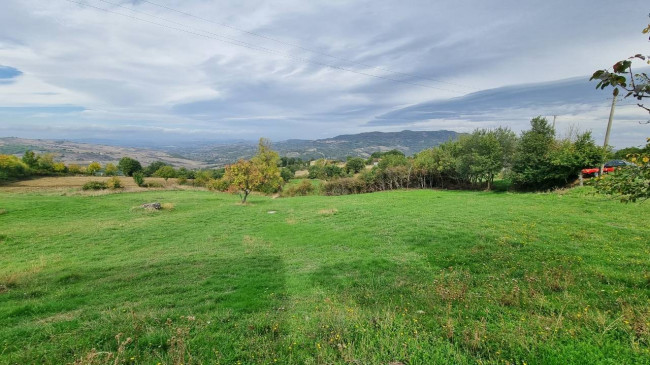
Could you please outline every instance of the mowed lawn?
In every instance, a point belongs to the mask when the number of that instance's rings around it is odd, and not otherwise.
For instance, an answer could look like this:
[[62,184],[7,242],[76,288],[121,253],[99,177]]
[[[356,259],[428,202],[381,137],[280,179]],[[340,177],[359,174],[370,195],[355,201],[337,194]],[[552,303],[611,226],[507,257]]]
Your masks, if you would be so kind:
[[[273,199],[260,196],[250,196],[250,205],[238,205],[238,196],[202,191],[155,191],[90,196],[0,192],[0,364],[115,364],[474,364],[650,364],[650,204],[624,204],[580,190],[543,194],[436,191],[399,191],[339,197],[317,196]],[[151,212],[136,208],[142,203],[165,202],[168,209]]]

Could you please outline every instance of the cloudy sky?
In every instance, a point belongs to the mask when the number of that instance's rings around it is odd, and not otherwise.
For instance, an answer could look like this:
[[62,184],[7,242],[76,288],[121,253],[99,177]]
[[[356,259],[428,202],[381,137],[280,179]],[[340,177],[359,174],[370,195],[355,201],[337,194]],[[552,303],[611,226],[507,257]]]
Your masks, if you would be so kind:
[[[650,44],[640,31],[649,23],[647,1],[555,0],[365,1],[338,0],[316,1],[292,0],[269,1],[163,0],[1,0],[0,5],[0,136],[44,138],[184,141],[271,138],[276,141],[291,138],[315,139],[356,132],[446,129],[467,132],[479,127],[508,126],[517,131],[524,129],[532,117],[557,115],[557,129],[561,134],[570,129],[592,130],[598,141],[602,140],[611,102],[609,91],[596,91],[587,78],[595,69],[606,68],[628,55],[650,51]],[[650,131],[650,126],[637,123],[649,117],[626,98],[617,109],[611,142],[618,147],[643,144]]]

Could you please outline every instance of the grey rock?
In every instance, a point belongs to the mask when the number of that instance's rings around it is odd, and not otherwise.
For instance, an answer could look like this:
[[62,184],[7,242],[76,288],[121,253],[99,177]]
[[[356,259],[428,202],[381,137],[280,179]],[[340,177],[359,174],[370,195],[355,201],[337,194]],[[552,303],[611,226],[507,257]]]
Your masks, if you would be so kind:
[[154,203],[148,203],[141,205],[142,208],[149,209],[159,210],[163,207],[161,207],[161,203],[157,202],[152,202]]

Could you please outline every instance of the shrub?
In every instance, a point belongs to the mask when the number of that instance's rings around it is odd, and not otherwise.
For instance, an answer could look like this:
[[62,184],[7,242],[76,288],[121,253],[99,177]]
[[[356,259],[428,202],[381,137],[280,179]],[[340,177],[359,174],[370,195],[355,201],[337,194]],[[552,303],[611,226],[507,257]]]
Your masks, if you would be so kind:
[[163,178],[166,182],[169,178],[173,178],[176,177],[176,172],[172,166],[166,165],[158,169],[154,174],[155,176]]
[[345,169],[347,173],[358,173],[364,169],[365,167],[365,162],[362,158],[356,157],[348,159],[348,160],[345,166]]
[[106,183],[109,189],[116,189],[123,188],[121,181],[117,176],[114,176],[109,179],[108,179]]
[[140,187],[143,187],[145,183],[144,180],[144,174],[141,172],[135,172],[133,175],[134,182]]
[[155,161],[142,170],[145,177],[149,177],[154,176],[155,173],[161,168],[168,165],[164,162],[160,161]]
[[200,170],[195,173],[194,184],[195,186],[206,187],[210,180],[214,178],[211,171],[209,170]]
[[326,174],[323,166],[320,166],[315,164],[308,167],[308,178],[311,179],[324,179],[326,178]]
[[[650,154],[643,153],[639,154],[634,154],[626,156],[635,165],[616,169],[615,173],[608,175],[599,177],[596,181],[595,186],[597,191],[604,194],[615,196],[623,202],[629,202],[644,201],[650,198]],[[650,138],[648,138],[648,143],[645,149],[646,151],[650,150]]]
[[17,178],[25,177],[29,175],[30,169],[27,164],[15,156],[11,155],[0,155],[0,180],[7,180]]
[[295,171],[292,171],[290,168],[284,167],[280,170],[280,174],[282,178],[285,182],[287,182],[295,176]]
[[221,177],[223,178],[215,179],[211,179],[206,183],[206,187],[210,190],[222,191],[227,191],[230,185],[231,185],[231,181],[228,179]]
[[97,162],[91,162],[86,168],[86,173],[92,176],[96,174],[97,172],[101,170],[101,165]]
[[77,164],[70,164],[68,167],[68,171],[69,173],[74,175],[83,173],[81,166]]
[[67,170],[67,168],[63,162],[55,162],[53,165],[53,171],[56,173],[65,173]]
[[177,183],[180,185],[186,185],[188,181],[187,177],[183,175],[184,176],[179,176],[177,179]]
[[292,197],[297,196],[305,196],[314,194],[316,190],[313,184],[308,180],[302,180],[300,184],[292,185],[282,192],[282,196]]
[[367,186],[362,180],[355,178],[341,178],[336,180],[328,181],[324,186],[324,191],[325,195],[339,195],[358,194],[368,192]]
[[177,172],[177,175],[179,178],[184,177],[187,179],[194,179],[195,177],[195,172],[184,167],[180,167]]
[[86,183],[85,183],[82,188],[84,190],[101,190],[108,189],[108,187],[107,183],[100,181],[90,181]]
[[144,182],[142,186],[142,187],[149,188],[163,188],[164,186],[164,185],[158,182]]
[[491,188],[493,191],[500,192],[504,192],[510,190],[512,186],[512,182],[511,181],[507,179],[502,179],[504,180],[495,180]]
[[335,165],[326,165],[324,169],[325,175],[326,173],[327,178],[331,178],[340,177],[344,175],[344,173],[343,169]]
[[115,165],[111,163],[107,163],[104,169],[104,174],[107,176],[116,176],[118,171],[118,169]]

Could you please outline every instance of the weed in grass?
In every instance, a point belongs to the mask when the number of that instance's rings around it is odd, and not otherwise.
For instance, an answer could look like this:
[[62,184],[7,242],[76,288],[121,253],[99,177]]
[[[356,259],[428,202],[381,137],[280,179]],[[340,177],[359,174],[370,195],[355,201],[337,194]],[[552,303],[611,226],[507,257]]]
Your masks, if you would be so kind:
[[331,208],[329,209],[322,209],[318,211],[318,214],[327,216],[336,214],[338,211],[339,210],[335,208]]

